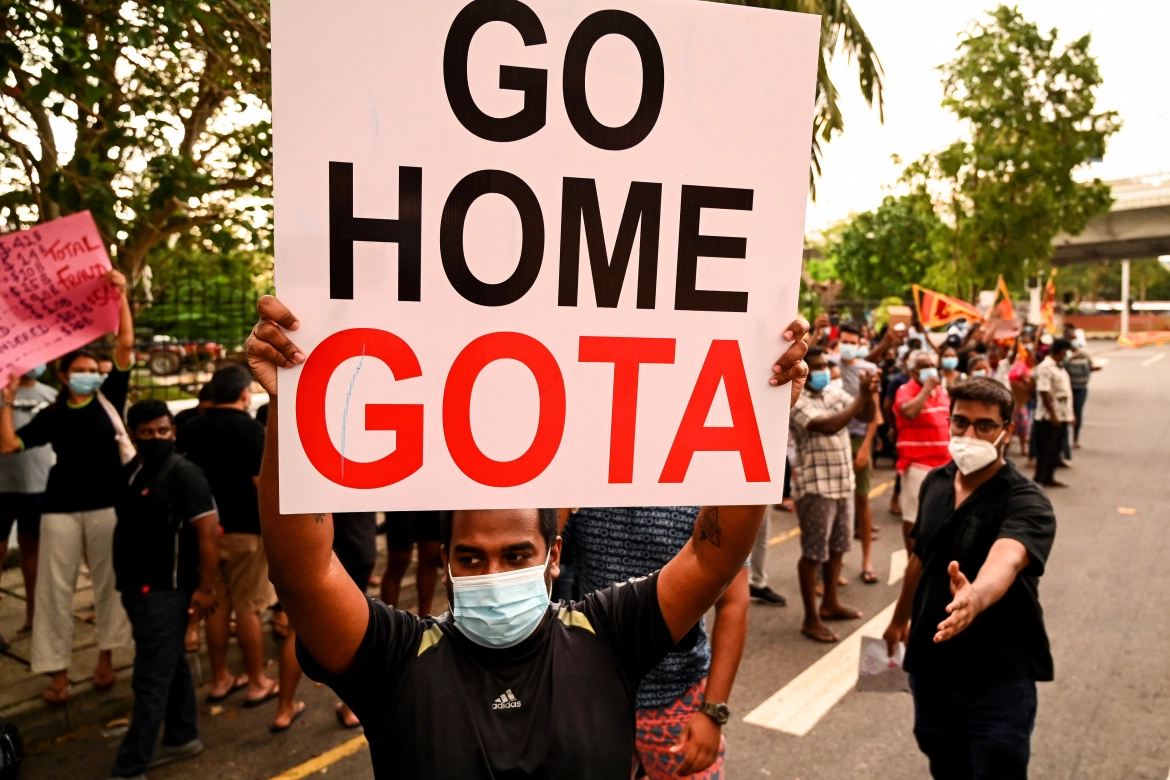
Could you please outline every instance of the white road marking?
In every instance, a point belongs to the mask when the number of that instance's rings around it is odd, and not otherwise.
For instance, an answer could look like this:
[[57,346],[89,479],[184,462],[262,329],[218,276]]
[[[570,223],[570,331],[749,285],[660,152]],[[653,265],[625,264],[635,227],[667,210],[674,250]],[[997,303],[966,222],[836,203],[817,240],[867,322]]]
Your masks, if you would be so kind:
[[892,616],[896,603],[895,601],[858,629],[842,640],[831,650],[745,717],[743,722],[800,736],[807,734],[847,693],[855,688],[858,677],[862,636],[880,638]]
[[1166,353],[1160,352],[1142,362],[1142,367],[1147,367],[1165,358]]
[[891,553],[890,573],[887,585],[893,585],[903,579],[908,560],[908,552],[904,548]]

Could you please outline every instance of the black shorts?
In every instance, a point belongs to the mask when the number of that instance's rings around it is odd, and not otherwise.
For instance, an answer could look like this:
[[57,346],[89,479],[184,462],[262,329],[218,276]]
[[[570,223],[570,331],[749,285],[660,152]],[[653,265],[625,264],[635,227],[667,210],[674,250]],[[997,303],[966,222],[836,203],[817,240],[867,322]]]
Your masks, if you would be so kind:
[[7,541],[11,533],[13,523],[17,523],[18,535],[33,538],[39,538],[40,532],[40,522],[44,494],[0,493],[0,541]]
[[403,512],[385,512],[385,527],[388,550],[403,552],[410,550],[416,542],[441,542],[441,537],[439,515],[439,511],[405,511]]

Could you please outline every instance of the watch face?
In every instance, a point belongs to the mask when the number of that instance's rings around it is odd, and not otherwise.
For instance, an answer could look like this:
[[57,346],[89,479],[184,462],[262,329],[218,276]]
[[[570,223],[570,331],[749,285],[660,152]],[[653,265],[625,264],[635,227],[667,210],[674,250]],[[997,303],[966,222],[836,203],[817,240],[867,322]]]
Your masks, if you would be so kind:
[[727,704],[723,703],[718,703],[704,702],[701,708],[701,710],[715,721],[719,725],[723,725],[729,720],[730,714],[730,710]]

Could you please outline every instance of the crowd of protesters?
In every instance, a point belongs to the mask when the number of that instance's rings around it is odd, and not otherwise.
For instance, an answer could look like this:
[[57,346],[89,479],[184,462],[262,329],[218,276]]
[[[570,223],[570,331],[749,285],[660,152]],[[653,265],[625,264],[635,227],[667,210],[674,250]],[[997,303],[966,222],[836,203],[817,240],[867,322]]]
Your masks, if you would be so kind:
[[[123,277],[115,270],[108,279],[124,298],[112,355],[80,350],[56,361],[60,392],[43,383],[46,365],[9,381],[0,412],[0,557],[15,525],[28,597],[24,631],[32,631],[32,671],[51,675],[43,698],[56,705],[68,700],[74,591],[83,559],[93,584],[99,655],[92,686],[106,690],[117,681],[111,651],[134,644],[134,711],[111,776],[136,779],[149,767],[197,755],[204,749],[198,734],[196,684],[186,660],[204,629],[212,676],[205,700],[215,705],[237,695],[246,709],[276,701],[271,732],[287,731],[306,709],[295,693],[303,670],[338,691],[337,720],[342,727],[384,730],[383,708],[353,671],[389,661],[371,658],[366,623],[392,645],[403,630],[415,637],[418,657],[455,627],[452,652],[512,647],[536,628],[471,617],[488,606],[466,594],[476,578],[474,556],[454,565],[453,514],[387,511],[381,529],[374,511],[332,514],[331,555],[349,586],[330,581],[318,594],[287,584],[290,551],[268,551],[262,466],[276,436],[267,405],[254,412],[254,366],[226,365],[201,388],[196,406],[175,414],[159,399],[126,404],[134,358],[133,323]],[[870,503],[872,464],[879,456],[893,459],[898,476],[889,511],[901,515],[909,561],[904,592],[887,639],[910,642],[919,722],[940,706],[956,707],[951,681],[937,674],[928,640],[911,633],[911,598],[915,619],[944,608],[979,576],[984,559],[1000,567],[993,585],[1020,621],[1033,602],[1016,592],[1041,574],[1055,525],[1047,499],[1004,460],[1014,434],[1039,486],[1063,487],[1055,472],[1069,463],[1079,439],[1092,364],[1074,328],[1057,338],[1030,328],[1007,341],[990,339],[978,322],[933,335],[914,322],[880,331],[827,314],[818,319],[782,372],[784,383],[806,349],[808,382],[793,395],[783,511],[795,512],[800,528],[798,579],[804,614],[800,633],[820,643],[841,639],[827,624],[863,616],[840,600],[843,559],[858,538],[862,582],[879,582],[870,551],[877,532]],[[719,527],[719,507],[562,508],[554,523],[542,514],[520,564],[505,565],[514,574],[545,560],[542,578],[565,603],[559,621],[623,644],[622,674],[635,691],[628,744],[637,776],[722,778],[729,697],[744,646],[750,601],[783,607],[787,599],[766,584],[767,523],[745,521],[731,533]],[[1004,521],[1018,547],[975,551],[971,581],[928,541],[939,533],[939,516],[958,512],[954,490],[988,501],[985,481],[1016,497]],[[1027,680],[1033,688],[996,693],[982,704],[994,708],[1029,696],[1034,719],[1034,681],[1052,678],[1042,623],[1012,649],[1015,659],[981,681],[984,688]],[[694,547],[719,532],[733,535],[746,554],[737,563],[722,550],[706,563],[728,581],[671,579],[670,609],[646,606],[655,586],[622,590],[623,583],[694,565]],[[962,762],[959,735],[915,730],[942,777]],[[404,623],[396,610],[411,561],[416,561],[417,618]],[[442,571],[455,616],[429,619]],[[278,675],[270,678],[264,628],[269,617],[277,642]],[[991,655],[1003,617],[980,622],[979,640]],[[381,607],[356,606],[350,594],[380,587]],[[491,706],[518,709],[519,678]],[[375,577],[378,531],[386,533],[387,569]],[[332,624],[305,606],[322,599],[338,608]],[[234,634],[244,668],[231,670],[228,647]],[[1030,721],[1016,717],[1015,758]],[[539,623],[547,596],[525,607]],[[326,628],[338,631],[339,650],[326,646]],[[293,362],[264,353],[272,369]],[[709,628],[701,615],[713,604],[716,618]],[[460,527],[479,522],[466,512]]]

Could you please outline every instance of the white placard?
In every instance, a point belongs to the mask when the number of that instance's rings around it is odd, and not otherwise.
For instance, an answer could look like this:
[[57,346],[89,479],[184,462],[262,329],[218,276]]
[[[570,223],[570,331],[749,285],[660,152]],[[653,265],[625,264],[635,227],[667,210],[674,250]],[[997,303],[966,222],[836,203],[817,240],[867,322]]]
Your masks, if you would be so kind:
[[302,319],[294,338],[310,357],[304,367],[280,372],[281,508],[296,511],[767,503],[781,500],[787,435],[788,389],[770,387],[771,367],[787,346],[781,334],[797,311],[820,17],[685,0],[276,0],[273,11],[276,268],[277,295]]

